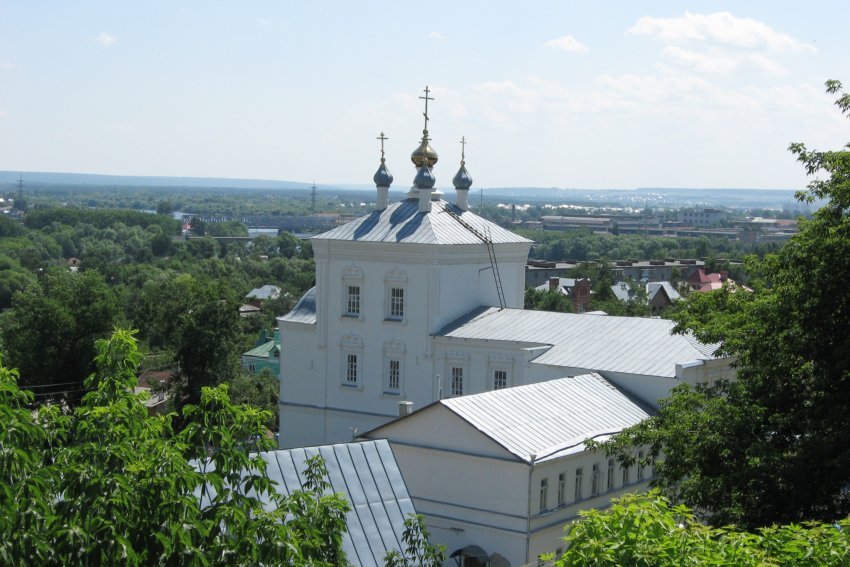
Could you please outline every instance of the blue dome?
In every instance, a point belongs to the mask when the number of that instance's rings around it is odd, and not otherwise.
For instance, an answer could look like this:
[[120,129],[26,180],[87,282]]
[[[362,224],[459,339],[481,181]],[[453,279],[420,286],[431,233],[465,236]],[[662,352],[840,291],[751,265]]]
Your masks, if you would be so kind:
[[436,180],[431,171],[430,167],[422,165],[414,178],[414,187],[421,189],[430,189],[434,187]]
[[387,168],[382,158],[381,163],[373,178],[373,179],[377,187],[389,187],[393,181],[393,177]]
[[454,187],[458,190],[467,190],[472,186],[473,180],[466,169],[463,161],[460,168],[456,174],[453,179],[453,183]]

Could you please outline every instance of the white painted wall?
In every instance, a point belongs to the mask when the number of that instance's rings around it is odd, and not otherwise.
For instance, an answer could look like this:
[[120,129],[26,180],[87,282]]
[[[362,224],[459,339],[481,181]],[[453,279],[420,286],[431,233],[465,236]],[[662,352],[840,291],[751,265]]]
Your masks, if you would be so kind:
[[[613,490],[607,488],[607,459],[603,454],[582,451],[532,465],[506,452],[477,430],[441,406],[433,406],[410,417],[388,424],[371,434],[369,438],[388,438],[418,512],[424,515],[434,542],[446,545],[449,553],[472,543],[491,553],[500,553],[516,566],[535,561],[539,554],[553,552],[562,545],[563,526],[577,517],[580,509],[608,507],[611,498],[630,492],[645,490],[651,472],[645,469],[645,480],[638,483],[636,466],[630,469],[629,483],[624,486],[621,468],[615,462]],[[599,495],[591,498],[593,463],[599,465]],[[575,500],[575,471],[582,467],[582,499]],[[565,474],[565,496],[563,505],[558,503],[558,476]],[[540,483],[544,477],[548,482],[546,506],[540,509]]]

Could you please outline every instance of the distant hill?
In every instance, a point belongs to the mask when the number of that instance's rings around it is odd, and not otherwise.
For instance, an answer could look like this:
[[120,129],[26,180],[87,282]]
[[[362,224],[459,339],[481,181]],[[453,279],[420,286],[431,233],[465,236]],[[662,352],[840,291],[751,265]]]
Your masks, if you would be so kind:
[[[52,185],[123,186],[144,187],[179,187],[202,188],[236,188],[265,190],[276,189],[309,189],[311,184],[291,181],[275,180],[240,179],[193,177],[139,176],[130,176],[66,173],[34,172],[22,172],[0,171],[0,184],[17,183],[19,175],[23,175],[24,184]],[[330,189],[325,184],[322,189]]]

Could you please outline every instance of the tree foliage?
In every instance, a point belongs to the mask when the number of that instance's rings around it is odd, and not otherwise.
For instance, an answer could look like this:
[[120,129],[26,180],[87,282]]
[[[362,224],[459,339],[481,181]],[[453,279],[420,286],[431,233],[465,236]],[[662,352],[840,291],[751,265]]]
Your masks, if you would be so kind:
[[[628,446],[650,444],[657,482],[675,497],[696,508],[715,525],[733,523],[749,528],[810,520],[829,521],[850,514],[850,344],[850,292],[846,286],[850,271],[850,150],[813,152],[800,143],[790,147],[810,175],[822,174],[800,198],[827,201],[777,255],[747,261],[754,293],[732,293],[729,288],[709,294],[695,294],[674,314],[679,332],[691,331],[705,343],[720,342],[719,353],[737,358],[737,381],[692,390],[682,386],[662,404],[658,415],[622,434],[607,449],[625,455]],[[838,99],[843,113],[850,111],[847,94]],[[829,93],[840,93],[840,84],[829,82]]]
[[387,553],[385,557],[385,567],[440,567],[446,559],[446,551],[445,546],[430,543],[430,533],[425,525],[423,516],[416,514],[409,514],[404,521],[404,530],[402,536],[405,545],[405,549],[401,551],[394,550]]
[[636,567],[697,566],[761,567],[770,566],[845,566],[850,552],[850,520],[843,520],[836,524],[794,524],[762,528],[753,533],[724,528],[711,528],[699,522],[692,511],[684,505],[674,506],[657,492],[643,495],[627,495],[614,501],[610,509],[580,511],[581,519],[567,527],[566,551],[553,562],[558,567],[617,567],[627,565]]
[[203,389],[199,404],[185,407],[181,418],[188,424],[179,434],[171,428],[172,416],[148,417],[141,396],[133,393],[140,356],[131,332],[118,330],[110,338],[97,341],[97,371],[87,379],[90,391],[71,415],[64,415],[57,406],[43,406],[36,412],[31,411],[32,394],[17,388],[17,371],[0,367],[0,490],[0,562],[6,565],[244,565],[273,564],[333,566],[346,564],[341,545],[347,504],[340,496],[328,494],[322,462],[310,461],[305,489],[283,497],[266,474],[266,462],[259,452],[272,446],[262,435],[267,414],[259,409],[231,404],[226,386]]
[[38,395],[61,391],[78,391],[82,389],[83,381],[91,371],[95,340],[108,335],[121,316],[121,306],[119,294],[107,285],[97,272],[69,272],[65,270],[52,270],[45,274],[34,284],[14,296],[14,305],[1,330],[3,347],[9,363],[19,369],[22,385],[35,388]]

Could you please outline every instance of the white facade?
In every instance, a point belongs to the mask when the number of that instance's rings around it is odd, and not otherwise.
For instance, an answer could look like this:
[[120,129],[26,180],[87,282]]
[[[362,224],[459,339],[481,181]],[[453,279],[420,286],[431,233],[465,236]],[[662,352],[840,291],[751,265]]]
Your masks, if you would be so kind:
[[[400,222],[417,224],[416,236],[428,220],[434,225],[425,242],[374,241],[362,242],[350,238],[348,233],[336,238],[333,231],[312,239],[316,261],[315,320],[280,318],[281,346],[281,441],[283,448],[352,440],[356,433],[366,431],[397,417],[399,401],[412,401],[415,407],[423,407],[439,398],[439,386],[434,377],[442,372],[434,355],[432,335],[476,306],[500,304],[487,246],[444,211],[452,205],[438,200],[430,212],[413,215]],[[487,227],[493,240],[502,239],[493,245],[506,306],[521,307],[524,295],[524,267],[531,242],[493,225]],[[409,199],[376,214],[389,218],[403,207],[416,206],[416,199]],[[448,237],[457,240],[455,232],[461,231],[464,243],[442,243],[440,229],[444,227]],[[461,213],[465,223],[491,224],[468,212]]]
[[[639,422],[646,414],[609,386],[586,375],[575,379],[550,381],[552,388],[540,389],[534,386],[490,393],[504,398],[500,404],[484,397],[468,405],[496,417],[489,423],[470,422],[464,410],[450,407],[444,400],[366,434],[367,439],[388,439],[418,512],[424,515],[434,543],[445,544],[449,553],[474,544],[491,556],[499,555],[515,566],[535,563],[539,555],[563,548],[563,526],[578,517],[578,510],[607,507],[611,498],[646,489],[651,470],[637,465],[625,469],[602,453],[585,451],[583,442],[587,437],[602,439],[625,426]],[[523,425],[525,419],[539,419],[552,437],[545,441]],[[579,395],[565,396],[557,391],[564,382],[584,379]],[[550,423],[552,412],[558,412],[571,426]],[[552,402],[550,407],[539,405],[534,396],[544,396]],[[524,437],[517,446],[505,441],[517,437]],[[560,434],[561,445],[547,447]],[[523,396],[528,396],[527,405],[523,406]],[[527,451],[540,451],[537,456]],[[588,417],[585,412],[598,414]]]

